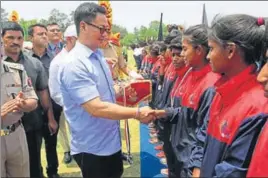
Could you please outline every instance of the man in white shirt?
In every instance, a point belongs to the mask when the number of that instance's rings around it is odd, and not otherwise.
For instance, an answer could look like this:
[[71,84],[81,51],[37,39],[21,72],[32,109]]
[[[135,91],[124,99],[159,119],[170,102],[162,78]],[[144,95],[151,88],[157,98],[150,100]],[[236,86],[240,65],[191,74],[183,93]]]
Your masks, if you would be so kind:
[[138,72],[140,70],[142,61],[141,56],[141,55],[143,48],[144,43],[142,42],[140,42],[137,46],[136,44],[136,48],[134,50],[134,56],[136,63]]
[[[75,25],[70,25],[66,30],[64,34],[64,38],[66,42],[65,46],[59,54],[57,54],[53,60],[50,65],[49,72],[50,76],[49,77],[49,86],[51,98],[58,104],[63,107],[63,102],[62,95],[60,89],[60,85],[58,79],[58,74],[61,66],[64,65],[65,59],[68,54],[69,51],[72,50],[75,45],[77,38],[77,34],[76,30]],[[62,113],[60,120],[59,133],[60,139],[59,140],[64,150],[64,162],[67,164],[71,162],[72,158],[70,154],[70,143],[67,134],[66,129],[66,125],[68,125],[65,118],[64,114]]]

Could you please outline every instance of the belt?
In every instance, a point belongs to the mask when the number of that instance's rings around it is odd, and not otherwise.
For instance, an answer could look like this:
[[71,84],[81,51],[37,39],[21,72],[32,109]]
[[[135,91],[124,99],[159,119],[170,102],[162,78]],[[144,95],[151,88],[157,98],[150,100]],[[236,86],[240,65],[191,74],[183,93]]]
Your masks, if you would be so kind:
[[20,119],[18,122],[17,120],[17,122],[2,129],[1,130],[1,136],[6,136],[14,132],[21,124],[22,123]]

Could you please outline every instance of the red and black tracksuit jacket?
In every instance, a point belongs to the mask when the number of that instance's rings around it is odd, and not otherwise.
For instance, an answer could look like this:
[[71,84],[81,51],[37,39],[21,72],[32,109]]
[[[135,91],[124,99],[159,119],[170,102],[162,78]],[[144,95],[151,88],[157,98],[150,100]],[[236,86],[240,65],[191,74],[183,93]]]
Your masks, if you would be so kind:
[[178,76],[179,78],[178,80],[182,78],[187,70],[189,69],[188,67],[184,67],[177,69],[176,69],[172,63],[168,66],[163,79],[162,80],[160,76],[160,79],[157,81],[155,94],[156,96],[153,105],[154,108],[159,109],[163,109],[165,106],[167,104],[170,93],[177,78]]
[[148,63],[148,55],[147,55],[143,57],[141,65],[140,71],[146,71],[146,70]]
[[159,77],[158,78],[159,74],[159,70],[161,66],[160,60],[157,60],[153,65],[153,66],[150,72],[149,77],[151,81],[152,85],[152,99],[150,103],[149,104],[150,107],[153,108],[153,104],[155,99],[155,93],[157,90],[157,84]]
[[[268,121],[266,121],[266,123],[264,127],[261,132],[256,145],[252,158],[250,165],[248,170],[247,177],[268,177]],[[267,106],[268,102],[265,106],[266,108]],[[268,115],[267,116],[268,118]]]
[[[158,89],[158,86],[157,85],[161,82],[161,78],[159,74],[160,70],[161,67],[162,67],[166,68],[164,70],[168,67],[161,66],[162,65],[160,60],[157,58],[158,60],[154,62],[154,63],[151,70],[150,77],[152,84],[152,102],[150,103],[150,107],[154,108],[154,105],[156,93]],[[167,65],[169,65],[171,61],[170,59],[166,58],[165,58]]]
[[[151,78],[152,72],[152,69],[155,63],[157,62],[158,58],[156,57],[152,57],[149,55],[148,54],[145,58],[143,71],[146,73],[142,73],[142,76],[146,79],[147,79]],[[154,72],[155,70],[155,69],[153,70]]]
[[[254,147],[261,129],[265,123],[266,116],[263,112],[263,106],[267,100],[264,96],[263,88],[256,80],[256,69],[255,65],[251,65],[241,73],[231,78],[226,80],[224,76],[215,83],[215,94],[209,111],[205,119],[204,125],[205,125],[197,135],[198,139],[191,155],[189,167],[201,167],[201,177],[245,177],[248,169]],[[205,144],[203,146],[201,142],[205,140]]]
[[[171,91],[174,85],[176,79],[180,80],[184,75],[185,73],[189,68],[190,67],[185,67],[185,66],[179,69],[176,69],[173,64],[170,64],[165,74],[164,82],[159,81],[157,85],[156,90],[155,99],[153,104],[155,109],[163,109],[168,106],[169,103],[168,102],[170,94]],[[166,134],[164,133],[170,132],[168,128],[170,128],[170,124],[168,124],[160,120],[156,120],[158,133],[158,138],[159,140],[164,142],[165,138],[167,137],[169,138],[170,133],[169,135],[165,137]]]
[[[175,69],[173,65],[174,64],[171,64],[174,69],[169,68],[165,75],[166,76],[165,81],[162,87],[164,87],[159,91],[162,91],[162,94],[157,94],[158,100],[158,102],[156,102],[156,108],[159,109],[163,109],[169,107],[171,107],[171,97],[174,97],[174,91],[176,87],[177,87],[187,71],[190,70],[188,69],[190,68],[185,66],[179,69]],[[170,177],[172,177],[176,176],[175,171],[175,166],[176,168],[175,161],[175,156],[171,147],[170,139],[171,128],[171,124],[164,122],[166,121],[159,120],[158,121],[157,126],[158,124],[159,134],[158,132],[161,141],[163,141],[163,150],[165,154]],[[179,103],[175,100],[173,105],[174,107],[179,106]],[[176,70],[176,74],[174,78],[174,73],[170,70]]]
[[175,166],[176,177],[184,177],[191,176],[191,172],[188,171],[188,166],[189,158],[191,154],[191,150],[193,145],[196,140],[196,130],[200,128],[203,124],[203,117],[208,111],[213,96],[205,98],[206,92],[209,88],[213,86],[220,76],[212,72],[210,65],[207,65],[200,70],[196,71],[190,71],[186,73],[185,78],[181,82],[177,88],[174,94],[174,102],[179,103],[179,104],[173,107],[166,109],[167,116],[168,121],[172,124],[171,132],[171,136],[170,136],[172,147],[176,157],[176,161]]

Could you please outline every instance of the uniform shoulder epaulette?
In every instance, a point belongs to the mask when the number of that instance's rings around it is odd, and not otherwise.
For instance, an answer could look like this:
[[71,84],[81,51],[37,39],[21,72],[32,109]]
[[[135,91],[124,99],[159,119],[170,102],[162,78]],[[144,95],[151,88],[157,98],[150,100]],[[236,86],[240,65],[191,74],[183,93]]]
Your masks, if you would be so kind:
[[8,66],[5,61],[1,61],[3,62],[3,66],[4,72],[10,72],[10,68]]
[[4,67],[6,66],[7,67],[13,69],[22,70],[23,71],[24,70],[24,66],[22,64],[9,62],[5,61],[3,61]]

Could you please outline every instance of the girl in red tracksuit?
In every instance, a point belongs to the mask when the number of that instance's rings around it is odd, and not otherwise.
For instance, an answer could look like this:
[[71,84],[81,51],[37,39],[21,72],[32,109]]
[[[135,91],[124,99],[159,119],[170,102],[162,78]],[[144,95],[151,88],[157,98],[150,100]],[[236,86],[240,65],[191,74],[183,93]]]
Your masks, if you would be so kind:
[[147,64],[147,56],[148,54],[145,48],[142,49],[141,60],[142,58],[141,66],[140,70],[137,72],[141,73],[143,71]]
[[153,66],[158,59],[159,51],[159,45],[153,44],[155,45],[150,46],[149,53],[151,54],[148,54],[145,58],[143,72],[142,70],[141,74],[145,79],[149,79],[150,78]]
[[[160,76],[160,81],[159,79],[156,89],[157,87],[156,99],[154,103],[155,108],[159,109],[163,109],[166,107],[170,107],[170,94],[173,89],[174,84],[176,80],[179,81],[184,76],[185,72],[190,68],[185,66],[184,61],[180,54],[182,49],[181,44],[181,36],[180,38],[174,39],[171,41],[171,47],[172,57],[173,55],[172,63],[167,67],[166,66],[166,60],[163,66],[162,64],[159,72]],[[174,157],[174,154],[172,154],[172,150],[170,151],[171,147],[169,137],[170,139],[170,128],[171,130],[170,124],[165,124],[167,123],[160,121],[162,120],[157,120],[158,139],[163,142],[163,148],[164,154],[166,157],[167,165],[169,169],[163,169],[162,168],[161,173],[165,175],[172,175],[172,161]],[[165,68],[168,68],[167,69],[165,73]]]
[[[247,175],[247,177],[268,177],[268,148],[268,121],[266,121],[266,124],[262,130],[258,139],[252,158]],[[268,98],[268,49],[266,55],[267,60],[266,63],[258,75],[258,81],[263,84],[265,92],[265,97]],[[264,105],[265,109],[268,109],[268,102]],[[268,30],[268,29],[266,26],[267,30]]]
[[190,167],[194,168],[194,177],[245,177],[248,169],[251,158],[258,136],[266,121],[267,115],[262,107],[268,100],[262,95],[264,94],[262,86],[257,82],[256,61],[261,58],[264,47],[264,31],[259,19],[252,16],[240,14],[236,14],[217,18],[212,23],[209,35],[209,45],[210,51],[207,58],[210,60],[213,72],[223,75],[216,83],[214,87],[215,93],[209,112],[205,117],[206,122],[204,122],[203,128],[197,132],[197,141],[193,149],[192,155],[190,158]]
[[163,110],[156,111],[158,116],[164,116],[163,120],[172,125],[171,128],[170,140],[172,149],[169,154],[173,155],[174,158],[169,166],[169,177],[177,177],[175,178],[191,176],[191,173],[188,169],[188,164],[192,146],[196,140],[196,131],[202,124],[203,120],[202,116],[206,115],[208,108],[209,108],[211,99],[202,99],[208,94],[206,94],[220,76],[212,72],[209,64],[206,58],[208,52],[207,29],[204,25],[198,25],[188,28],[183,34],[181,55],[185,60],[186,66],[191,67],[186,73],[182,79],[176,82],[173,89],[171,103],[170,107]]

